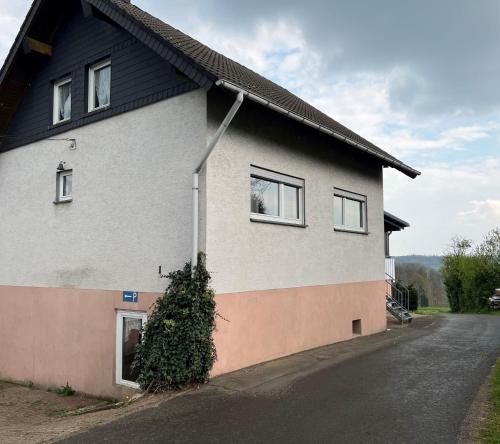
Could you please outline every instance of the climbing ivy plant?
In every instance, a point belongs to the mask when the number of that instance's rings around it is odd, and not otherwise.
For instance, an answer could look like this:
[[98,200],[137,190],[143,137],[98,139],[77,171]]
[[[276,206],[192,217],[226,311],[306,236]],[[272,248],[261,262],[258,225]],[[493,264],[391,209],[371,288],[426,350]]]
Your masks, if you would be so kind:
[[187,263],[182,269],[172,272],[167,276],[170,281],[165,293],[156,301],[143,333],[143,341],[137,347],[133,366],[142,389],[152,391],[163,391],[181,387],[189,384],[206,382],[216,358],[216,352],[213,340],[216,311],[213,290],[209,287],[210,275],[206,268],[206,257],[200,253],[195,273],[191,273],[191,263]]

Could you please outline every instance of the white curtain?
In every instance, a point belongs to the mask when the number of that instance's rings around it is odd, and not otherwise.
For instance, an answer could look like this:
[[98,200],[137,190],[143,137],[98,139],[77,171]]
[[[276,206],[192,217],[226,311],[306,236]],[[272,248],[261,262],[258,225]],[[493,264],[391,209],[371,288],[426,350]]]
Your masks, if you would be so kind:
[[71,83],[60,86],[59,89],[59,116],[60,120],[70,119],[71,115]]
[[109,66],[95,72],[95,80],[96,108],[110,104],[110,85],[111,67]]

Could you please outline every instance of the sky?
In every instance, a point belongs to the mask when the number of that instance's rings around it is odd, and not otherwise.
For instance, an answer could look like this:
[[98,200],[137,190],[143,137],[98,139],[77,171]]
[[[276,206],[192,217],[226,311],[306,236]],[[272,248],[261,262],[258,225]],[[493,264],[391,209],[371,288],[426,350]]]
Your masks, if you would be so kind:
[[[500,223],[500,0],[420,0],[416,2],[396,0],[251,0],[132,0],[135,4],[211,47],[280,84],[350,128],[421,172],[421,176],[414,180],[391,168],[384,171],[385,209],[410,223],[411,227],[390,237],[392,254],[443,254],[454,235],[477,241]],[[0,0],[0,60],[4,59],[31,3],[25,0]]]

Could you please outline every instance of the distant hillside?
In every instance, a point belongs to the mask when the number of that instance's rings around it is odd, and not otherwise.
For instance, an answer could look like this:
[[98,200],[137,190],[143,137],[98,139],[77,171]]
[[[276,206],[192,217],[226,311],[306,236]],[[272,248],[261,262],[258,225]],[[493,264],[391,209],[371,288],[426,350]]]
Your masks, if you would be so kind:
[[396,264],[416,264],[420,265],[436,270],[440,269],[442,265],[442,256],[430,255],[429,256],[425,255],[408,255],[406,256],[396,256],[395,258]]

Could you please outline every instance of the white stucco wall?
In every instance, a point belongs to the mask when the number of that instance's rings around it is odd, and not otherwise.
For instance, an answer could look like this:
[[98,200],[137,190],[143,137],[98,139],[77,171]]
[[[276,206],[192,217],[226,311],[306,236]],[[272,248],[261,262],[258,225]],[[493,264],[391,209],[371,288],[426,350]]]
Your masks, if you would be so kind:
[[[0,154],[0,285],[55,287],[151,291],[162,291],[167,282],[158,278],[158,266],[162,265],[164,272],[177,268],[190,259],[191,247],[191,174],[206,144],[206,91],[198,90],[61,134],[58,138],[76,138],[77,150],[68,150],[69,143],[62,141],[41,141]],[[73,169],[73,203],[54,206],[56,174],[56,167],[61,160]]]
[[[213,273],[213,284],[219,294],[245,291],[382,280],[384,275],[383,184],[382,167],[365,156],[352,155],[334,139],[300,126],[248,102],[242,109],[208,161],[206,172],[207,205],[206,212],[207,233],[206,244],[209,270]],[[305,204],[307,228],[292,227],[250,222],[250,168],[251,164],[305,179]],[[333,230],[333,202],[334,186],[367,196],[368,235],[339,232]],[[212,103],[209,107],[209,133],[213,133],[229,103],[223,106]]]

